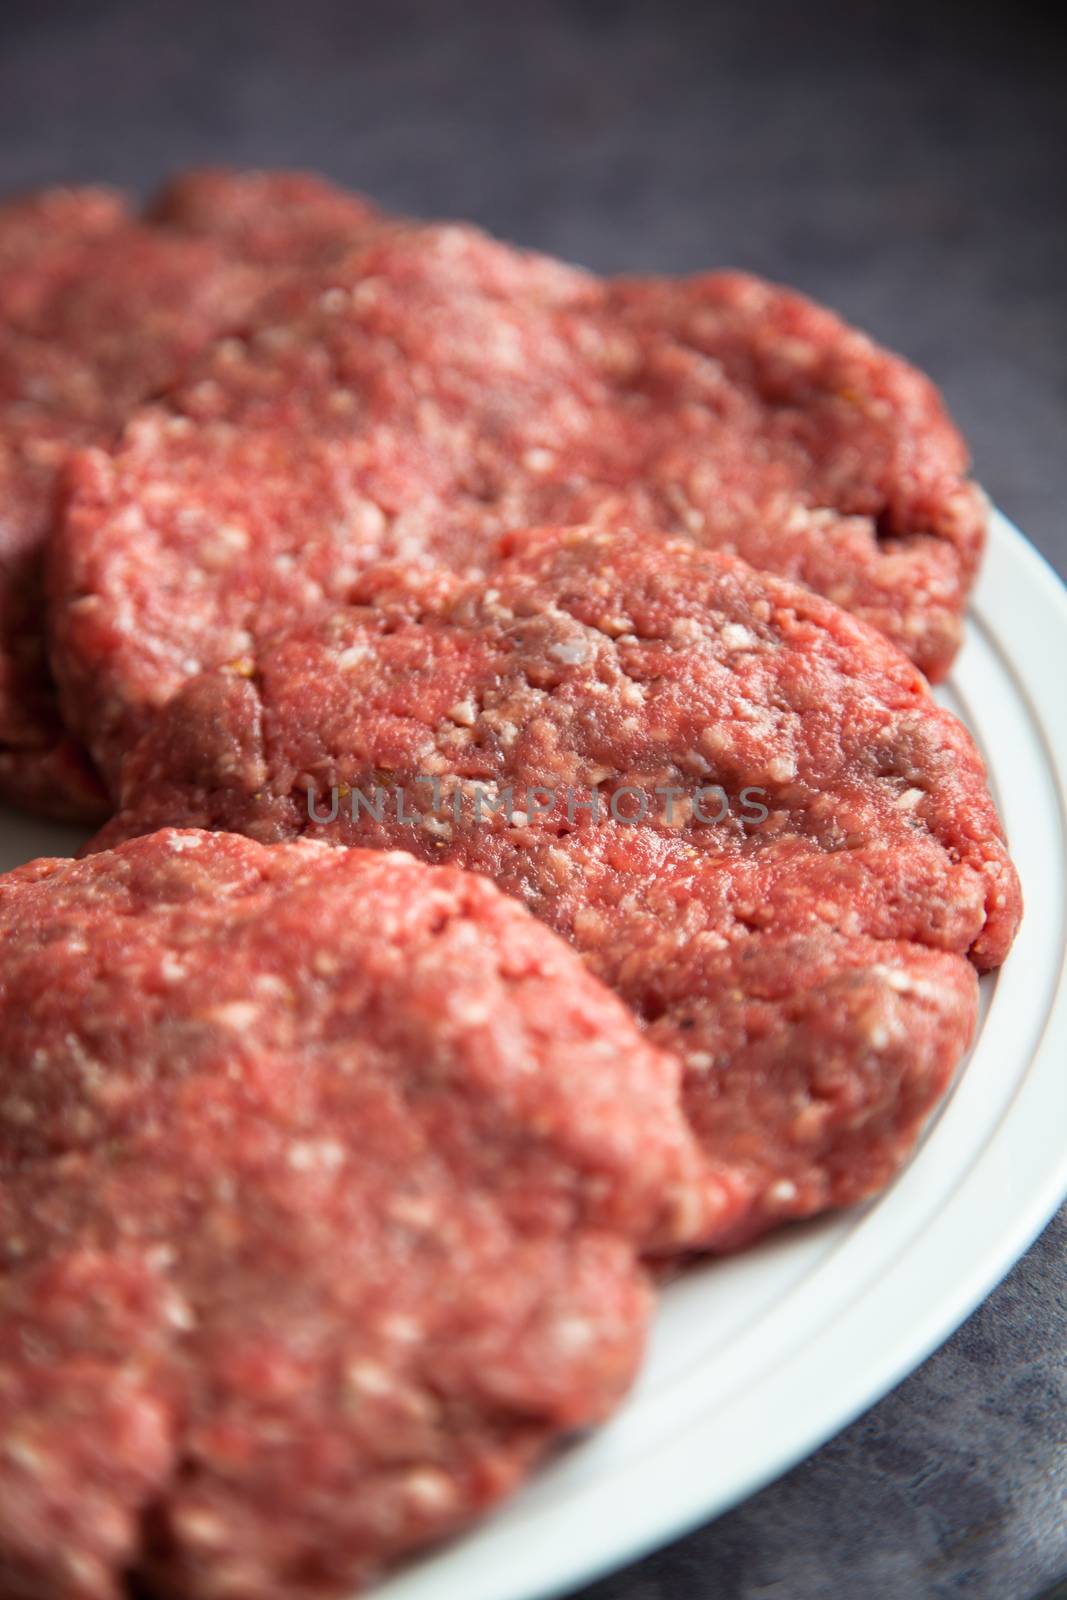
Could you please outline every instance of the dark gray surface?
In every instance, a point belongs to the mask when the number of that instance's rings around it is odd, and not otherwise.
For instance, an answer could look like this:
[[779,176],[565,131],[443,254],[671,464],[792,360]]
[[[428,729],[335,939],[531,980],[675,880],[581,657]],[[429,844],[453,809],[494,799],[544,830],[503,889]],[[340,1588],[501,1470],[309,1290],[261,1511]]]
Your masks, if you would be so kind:
[[[177,164],[210,160],[313,165],[410,211],[468,215],[505,234],[603,268],[689,269],[732,262],[788,280],[833,304],[933,372],[972,441],[982,481],[1061,570],[1067,569],[1067,238],[1065,58],[1039,7],[1004,8],[994,20],[969,5],[691,5],[370,3],[12,3],[0,7],[0,188],[67,178],[104,178],[143,187]],[[587,1592],[582,1600],[958,1600],[1025,1600],[1067,1572],[1067,1221],[1063,1215],[951,1343],[885,1401],[801,1467],[715,1524]]]

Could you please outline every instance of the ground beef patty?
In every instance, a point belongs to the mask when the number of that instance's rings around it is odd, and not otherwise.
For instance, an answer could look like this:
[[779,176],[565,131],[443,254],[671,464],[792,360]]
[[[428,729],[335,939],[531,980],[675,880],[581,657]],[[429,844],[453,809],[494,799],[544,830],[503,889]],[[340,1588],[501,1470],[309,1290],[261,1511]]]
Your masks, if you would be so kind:
[[1010,946],[1020,911],[1019,891],[978,755],[962,724],[936,704],[917,669],[877,633],[811,592],[691,545],[622,532],[547,530],[508,537],[489,582],[381,568],[357,584],[351,605],[187,685],[126,765],[124,807],[101,842],[172,820],[279,840],[301,835],[410,851],[484,872],[570,940],[686,1066],[686,1105],[715,1172],[739,1192],[739,1209],[713,1217],[708,1243],[735,1244],[781,1219],[853,1202],[881,1188],[905,1158],[972,1036],[977,996],[975,969],[997,966]]
[[[110,441],[130,411],[181,375],[193,355],[220,332],[240,324],[277,277],[326,259],[368,221],[369,207],[329,185],[282,174],[250,177],[199,174],[177,184],[173,194],[174,224],[167,230],[137,221],[114,193],[94,189],[48,191],[0,208],[0,793],[41,814],[93,819],[107,810],[106,798],[83,750],[62,726],[56,706],[43,637],[40,556],[54,513],[57,476],[72,448]],[[187,194],[230,194],[238,210],[230,230],[184,225],[183,196]],[[292,247],[292,260],[285,260],[276,245],[283,232]]]
[[[47,806],[49,796],[59,797],[58,812],[97,817],[105,808],[100,784],[78,744],[64,735],[49,687],[42,637],[40,583],[36,554],[49,515],[56,460],[65,446],[53,423],[42,427],[35,392],[50,388],[49,353],[39,345],[38,330],[57,273],[68,275],[81,252],[127,225],[128,217],[122,197],[106,189],[57,189],[37,193],[0,207],[0,794]],[[74,442],[92,442],[100,435],[88,429]]]
[[934,676],[945,672],[958,642],[964,599],[983,540],[982,496],[964,479],[965,451],[928,380],[804,298],[734,273],[685,280],[603,281],[544,257],[525,255],[463,226],[395,226],[380,230],[323,276],[273,300],[252,338],[220,342],[167,402],[138,413],[115,448],[80,457],[53,565],[54,645],[69,712],[111,777],[152,713],[194,671],[241,654],[250,641],[343,594],[354,573],[373,560],[398,559],[477,572],[495,535],[513,526],[581,521],[666,528],[806,582],[883,628]]
[[501,1495],[560,1436],[603,1418],[628,1386],[641,1350],[650,1300],[638,1252],[678,1249],[727,1193],[708,1180],[679,1108],[677,1063],[643,1040],[624,1009],[561,942],[483,879],[395,854],[341,851],[305,841],[272,849],[230,836],[168,831],[83,862],[38,861],[1,879],[3,1093],[0,1100],[0,1586],[6,1599],[112,1600],[131,1576],[153,1593],[211,1600],[227,1593],[283,1600],[346,1594],[399,1554],[459,1527]]
[[5,202],[0,207],[0,298],[5,322],[21,320],[34,296],[36,280],[33,268],[42,256],[68,245],[79,245],[123,225],[129,216],[123,195],[104,187],[79,187],[60,187],[33,192]]
[[187,233],[222,240],[245,259],[283,268],[316,267],[340,255],[355,234],[384,220],[377,206],[313,174],[286,171],[207,168],[181,172],[167,184],[148,211],[152,220]]

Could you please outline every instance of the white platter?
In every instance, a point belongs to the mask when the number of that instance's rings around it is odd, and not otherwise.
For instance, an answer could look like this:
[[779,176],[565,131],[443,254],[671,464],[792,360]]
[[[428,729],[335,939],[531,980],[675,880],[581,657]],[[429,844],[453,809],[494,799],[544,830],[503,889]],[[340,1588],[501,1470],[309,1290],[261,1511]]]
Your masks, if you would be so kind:
[[[977,1044],[911,1164],[885,1196],[862,1210],[783,1233],[735,1260],[702,1267],[666,1290],[645,1372],[631,1400],[610,1426],[562,1455],[514,1501],[472,1535],[410,1568],[376,1593],[385,1600],[541,1600],[615,1568],[726,1509],[791,1466],[876,1400],[938,1345],[983,1298],[1040,1230],[1067,1189],[1067,592],[1023,536],[997,515],[963,653],[942,698],[966,720],[983,748],[1024,886],[1027,916],[1006,968],[984,981],[984,1013]],[[0,821],[0,868],[38,853],[66,853],[78,843],[72,831],[27,822],[9,813]]]

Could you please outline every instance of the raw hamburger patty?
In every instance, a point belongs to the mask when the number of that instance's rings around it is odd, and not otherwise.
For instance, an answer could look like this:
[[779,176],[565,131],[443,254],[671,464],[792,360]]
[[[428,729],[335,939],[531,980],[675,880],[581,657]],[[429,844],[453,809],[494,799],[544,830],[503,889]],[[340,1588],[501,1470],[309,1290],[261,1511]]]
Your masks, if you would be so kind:
[[[105,810],[100,785],[78,745],[63,734],[48,686],[40,619],[40,583],[33,556],[47,518],[58,445],[51,425],[37,433],[33,390],[49,386],[48,362],[37,341],[42,303],[47,301],[57,274],[67,272],[82,251],[124,227],[128,218],[122,198],[106,189],[50,189],[0,207],[0,793],[27,800],[32,806],[59,795],[61,815],[69,799],[71,812],[93,817]],[[98,437],[86,431],[81,443]]]
[[154,1593],[215,1600],[224,1594],[283,1600],[346,1594],[399,1554],[459,1527],[508,1489],[559,1436],[603,1418],[627,1388],[641,1350],[650,1300],[637,1252],[680,1248],[721,1193],[707,1180],[679,1109],[677,1064],[643,1040],[624,1010],[562,943],[484,880],[394,854],[341,851],[305,841],[270,849],[237,837],[168,831],[83,862],[37,861],[0,880],[4,1082],[0,1110],[0,1586],[6,1599],[114,1600],[130,1575]]
[[193,671],[243,654],[250,642],[345,594],[354,574],[373,560],[400,559],[476,573],[498,532],[544,521],[663,527],[811,584],[884,629],[934,676],[948,669],[983,535],[982,496],[964,479],[965,450],[927,379],[801,297],[734,273],[684,280],[606,281],[492,241],[469,227],[395,227],[378,232],[316,282],[274,298],[252,338],[220,342],[166,402],[137,414],[114,449],[80,456],[53,565],[54,645],[68,710],[113,782],[120,760],[155,711]]
[[36,284],[35,266],[44,254],[56,253],[68,246],[80,246],[92,238],[99,237],[123,225],[128,217],[125,201],[119,193],[103,187],[59,188],[37,191],[0,205],[0,298],[5,322],[21,320],[32,303]]
[[60,723],[49,678],[43,637],[40,555],[52,517],[57,473],[71,448],[111,438],[130,409],[175,378],[188,358],[218,331],[246,312],[259,285],[258,275],[206,241],[168,237],[122,216],[110,201],[112,225],[100,227],[102,199],[91,191],[81,211],[88,225],[83,237],[71,226],[74,197],[41,197],[36,207],[37,239],[31,249],[25,203],[14,207],[10,225],[27,248],[5,263],[6,214],[0,211],[0,395],[0,792],[36,810],[54,815],[95,816],[107,809],[104,795],[84,755]]
[[378,209],[362,197],[348,192],[315,175],[289,171],[210,168],[183,171],[168,183],[149,210],[152,220],[187,233],[221,240],[244,259],[287,269],[318,267],[342,254],[355,235],[385,220]]
[[686,1066],[686,1106],[717,1177],[732,1186],[739,1205],[712,1218],[708,1244],[735,1244],[779,1220],[857,1201],[883,1186],[906,1157],[972,1035],[977,997],[976,970],[996,966],[1008,951],[1020,913],[1019,891],[977,752],[961,723],[935,704],[920,673],[883,637],[811,592],[684,543],[624,532],[549,529],[507,538],[491,581],[379,568],[356,585],[352,604],[187,685],[126,765],[122,810],[100,843],[173,821],[281,841],[300,835],[409,851],[483,872],[568,938]]
[[[300,266],[319,265],[369,221],[369,207],[329,185],[291,175],[203,175],[177,182],[172,194],[173,228],[150,227],[130,216],[119,196],[100,190],[55,190],[0,208],[0,793],[42,814],[94,818],[107,811],[105,796],[84,752],[59,721],[43,638],[40,556],[52,521],[58,473],[72,448],[110,441],[130,411],[176,379],[206,342],[242,321],[275,280]],[[190,224],[184,237],[184,198],[230,196],[236,213],[230,230]],[[282,237],[291,242],[291,261],[283,260]]]

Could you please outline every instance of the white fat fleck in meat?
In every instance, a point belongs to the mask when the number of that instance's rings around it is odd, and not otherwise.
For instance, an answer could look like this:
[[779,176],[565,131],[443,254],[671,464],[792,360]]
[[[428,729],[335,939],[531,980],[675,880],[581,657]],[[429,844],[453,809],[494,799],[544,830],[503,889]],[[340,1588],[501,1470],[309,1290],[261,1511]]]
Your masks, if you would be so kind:
[[783,754],[777,754],[766,763],[765,772],[768,779],[776,783],[787,783],[797,775],[797,765],[795,760],[791,755]]
[[565,665],[577,665],[585,663],[592,653],[592,647],[588,639],[581,636],[558,640],[549,645],[546,652],[550,659]]
[[474,702],[468,698],[455,703],[449,709],[447,714],[452,721],[463,727],[472,727],[475,723],[477,715],[477,708]]
[[752,649],[758,646],[760,642],[758,635],[743,625],[735,622],[728,622],[721,630],[720,637],[725,647],[730,650],[739,650]]
[[225,1028],[240,1032],[250,1029],[261,1017],[262,1011],[260,1006],[250,1001],[231,1001],[213,1008],[208,1014],[210,1020]]
[[316,1169],[333,1170],[342,1165],[345,1159],[345,1150],[343,1145],[333,1140],[322,1139],[318,1140],[297,1140],[290,1145],[287,1160],[290,1167],[298,1171],[311,1171]]
[[397,1381],[385,1366],[369,1358],[355,1358],[346,1365],[344,1377],[346,1386],[354,1395],[366,1397],[383,1397],[393,1392],[397,1385]]
[[457,1497],[457,1490],[449,1478],[442,1471],[425,1467],[412,1470],[403,1478],[403,1490],[406,1497],[426,1512],[443,1512],[453,1504]]
[[183,1506],[179,1503],[170,1513],[176,1533],[183,1542],[195,1547],[211,1549],[221,1548],[229,1543],[231,1531],[227,1522],[215,1513],[193,1506]]
[[421,828],[435,838],[448,839],[452,836],[452,824],[444,818],[428,813],[422,819],[420,823]]

